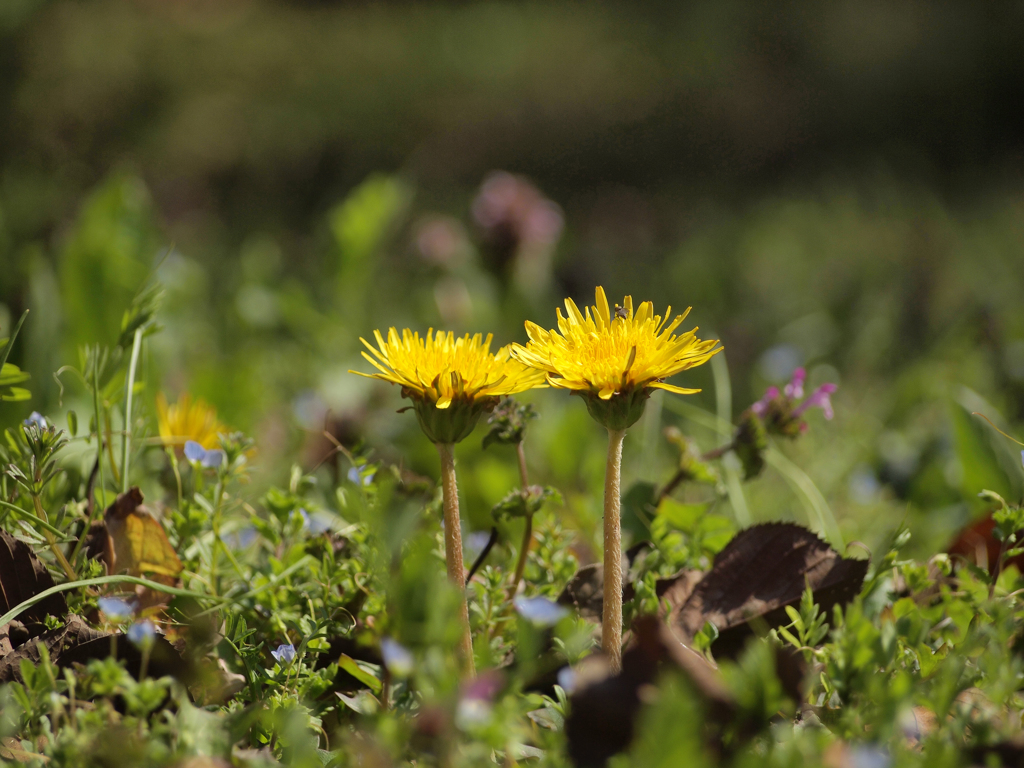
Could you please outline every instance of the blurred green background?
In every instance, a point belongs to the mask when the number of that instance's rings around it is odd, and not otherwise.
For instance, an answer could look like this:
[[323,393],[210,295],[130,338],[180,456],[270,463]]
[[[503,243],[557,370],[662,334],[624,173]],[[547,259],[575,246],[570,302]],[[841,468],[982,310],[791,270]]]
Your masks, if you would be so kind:
[[[709,449],[718,443],[707,414],[735,415],[802,364],[813,383],[838,381],[836,420],[813,416],[809,435],[779,447],[808,477],[771,470],[743,490],[751,519],[814,520],[813,480],[845,534],[875,547],[902,520],[911,525],[921,552],[933,551],[981,509],[975,495],[984,486],[1020,500],[1024,479],[1018,450],[969,413],[979,410],[1019,437],[1024,414],[1024,134],[1017,111],[1024,97],[1024,4],[1006,2],[544,3],[98,0],[4,0],[0,5],[0,328],[32,309],[12,361],[32,372],[33,401],[0,410],[3,425],[38,410],[57,419],[83,395],[70,385],[62,402],[52,371],[77,359],[79,344],[114,341],[122,311],[142,283],[155,275],[167,287],[162,333],[149,344],[144,365],[150,406],[157,391],[190,392],[215,404],[224,422],[255,435],[266,482],[284,476],[293,460],[311,468],[325,452],[324,424],[348,444],[364,440],[388,459],[433,477],[438,460],[391,387],[357,378],[359,338],[391,325],[494,332],[498,344],[524,339],[523,319],[549,325],[563,296],[589,302],[595,287],[693,311],[689,319],[725,344],[727,363],[682,377],[705,392],[689,399],[658,394],[626,444],[626,481],[665,482],[675,458],[659,427],[675,423]],[[542,415],[527,439],[534,477],[561,487],[584,556],[597,535],[605,442],[580,402],[557,392],[530,394]],[[480,451],[481,430],[459,447],[466,514],[476,528],[487,528],[489,508],[517,481],[512,452]]]

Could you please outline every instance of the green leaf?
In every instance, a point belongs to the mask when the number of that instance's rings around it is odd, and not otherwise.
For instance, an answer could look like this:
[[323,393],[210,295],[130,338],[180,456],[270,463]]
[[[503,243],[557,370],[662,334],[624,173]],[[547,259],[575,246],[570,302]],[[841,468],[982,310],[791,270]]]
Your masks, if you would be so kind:
[[623,497],[621,503],[621,525],[624,536],[628,531],[633,543],[650,537],[650,525],[656,511],[656,488],[652,483],[641,481],[631,486]]
[[339,668],[345,671],[369,687],[375,694],[379,694],[382,689],[382,682],[377,677],[361,667],[355,660],[345,654],[341,654],[338,663]]
[[685,532],[695,531],[701,519],[707,512],[709,505],[705,503],[693,504],[685,504],[668,497],[662,499],[657,508],[657,516],[673,529]]
[[366,691],[359,691],[353,696],[347,696],[339,692],[335,692],[339,699],[355,712],[365,715],[373,715],[379,710],[379,704],[372,694]]
[[955,450],[962,472],[960,490],[966,498],[974,498],[985,489],[1004,498],[1014,496],[1012,484],[1004,469],[997,450],[990,438],[987,425],[977,419],[961,403],[952,403],[950,408]]

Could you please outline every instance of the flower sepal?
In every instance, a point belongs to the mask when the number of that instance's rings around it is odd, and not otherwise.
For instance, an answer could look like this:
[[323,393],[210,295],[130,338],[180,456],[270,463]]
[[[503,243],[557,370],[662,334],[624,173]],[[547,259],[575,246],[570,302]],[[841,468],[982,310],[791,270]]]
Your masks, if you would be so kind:
[[497,397],[479,397],[475,399],[454,398],[446,408],[438,408],[433,401],[418,397],[414,391],[403,387],[403,396],[411,399],[419,423],[423,431],[430,440],[437,444],[454,444],[460,442],[470,435],[483,414],[492,410],[501,399]]
[[637,422],[643,414],[647,400],[653,391],[649,388],[641,386],[629,388],[616,393],[607,399],[602,399],[598,392],[579,390],[573,392],[583,398],[590,414],[598,423],[610,430],[617,431],[625,430]]

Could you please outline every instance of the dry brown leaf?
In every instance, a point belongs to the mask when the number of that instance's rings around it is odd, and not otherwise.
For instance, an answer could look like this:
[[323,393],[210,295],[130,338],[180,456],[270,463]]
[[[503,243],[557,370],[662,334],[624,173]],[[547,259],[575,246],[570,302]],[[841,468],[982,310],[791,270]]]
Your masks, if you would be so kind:
[[688,643],[709,621],[719,630],[719,636],[711,650],[718,657],[734,657],[742,650],[753,630],[748,623],[755,619],[770,629],[790,623],[784,607],[798,604],[806,587],[810,586],[817,604],[831,618],[833,605],[846,603],[859,593],[869,561],[843,558],[809,529],[790,523],[757,524],[741,532],[716,556],[712,569],[702,578],[684,604],[671,614],[669,622],[682,641]]
[[13,760],[22,763],[26,763],[35,761],[39,761],[45,764],[51,761],[49,757],[38,753],[26,751],[18,740],[12,737],[5,737],[0,742],[0,758],[7,760]]
[[[0,529],[0,614],[6,613],[17,605],[55,585],[54,581],[44,565],[26,543]],[[63,596],[59,593],[50,596],[23,612],[17,619],[33,637],[45,630],[44,622],[48,614],[62,618],[67,615],[67,605]]]

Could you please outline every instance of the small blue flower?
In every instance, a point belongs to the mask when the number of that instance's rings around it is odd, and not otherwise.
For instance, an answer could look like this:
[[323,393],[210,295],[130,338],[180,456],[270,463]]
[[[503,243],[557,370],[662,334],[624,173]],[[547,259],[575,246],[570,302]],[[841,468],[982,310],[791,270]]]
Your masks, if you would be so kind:
[[872,745],[860,745],[852,747],[848,753],[847,764],[853,768],[889,768],[892,764],[892,759],[888,751],[878,746]]
[[246,548],[256,540],[258,534],[255,528],[251,525],[245,525],[237,529],[223,534],[222,539],[230,548],[237,550]]
[[144,647],[149,645],[154,641],[156,632],[155,627],[151,621],[147,620],[143,620],[132,625],[128,630],[127,635],[130,641],[135,645]]
[[185,444],[184,449],[184,454],[187,459],[192,462],[200,462],[205,458],[206,452],[202,445],[197,442],[189,439]]
[[410,651],[393,639],[385,637],[381,642],[381,652],[384,663],[389,672],[394,676],[400,678],[408,677],[414,669],[414,657]]
[[109,619],[114,620],[122,620],[130,617],[133,613],[132,607],[125,601],[117,598],[107,597],[101,597],[98,601],[99,610]]
[[538,626],[549,627],[555,624],[569,613],[567,608],[559,605],[544,597],[530,597],[516,596],[513,601],[516,611],[524,618]]
[[1021,451],[1022,466],[1024,466],[1024,450]]
[[481,531],[472,533],[467,536],[465,540],[465,549],[467,557],[475,557],[481,552],[490,540],[490,533]]
[[347,473],[347,478],[353,483],[359,485],[368,486],[371,484],[375,474],[371,472],[363,476],[364,466],[352,466]]
[[571,695],[576,690],[577,680],[577,673],[569,666],[565,666],[557,673],[557,680],[558,684],[566,693]]
[[305,508],[299,508],[298,511],[303,520],[304,527],[310,528],[311,518],[308,512]]
[[296,653],[295,647],[291,644],[282,644],[275,650],[271,652],[273,657],[281,664],[289,664],[294,660]]
[[33,411],[29,417],[23,421],[23,426],[28,427],[35,425],[38,429],[43,430],[47,429],[49,425],[46,419],[40,413]]
[[225,459],[224,451],[217,449],[206,450],[202,445],[195,441],[190,440],[185,443],[184,450],[184,455],[190,462],[199,463],[205,468],[216,468],[220,466]]
[[204,467],[211,468],[217,468],[222,464],[225,458],[224,451],[217,449],[206,450],[201,462]]

